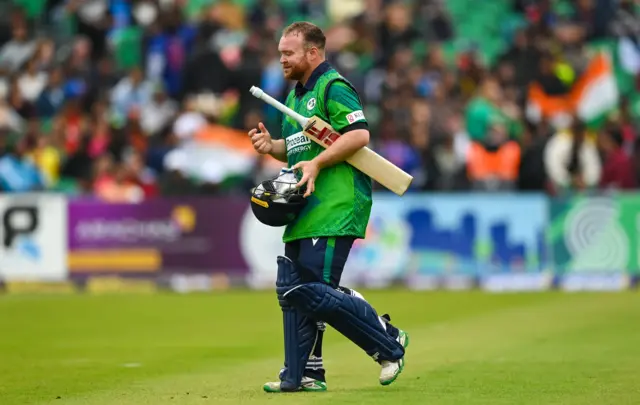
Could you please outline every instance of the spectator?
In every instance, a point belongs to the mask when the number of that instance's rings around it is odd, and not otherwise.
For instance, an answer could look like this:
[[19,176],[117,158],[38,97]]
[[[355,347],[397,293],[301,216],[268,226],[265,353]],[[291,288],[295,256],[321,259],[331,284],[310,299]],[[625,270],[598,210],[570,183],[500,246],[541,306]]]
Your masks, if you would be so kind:
[[541,52],[533,45],[533,38],[534,34],[532,30],[521,29],[517,31],[512,45],[506,52],[499,57],[498,63],[511,65],[515,74],[514,81],[515,85],[519,88],[525,88],[535,78],[537,71],[536,67],[540,64]]
[[435,143],[431,150],[424,159],[431,168],[434,176],[432,184],[433,188],[440,191],[458,191],[463,190],[467,187],[466,164],[466,157],[460,155],[456,147],[456,134],[452,133],[448,133],[445,137]]
[[21,90],[19,81],[18,77],[14,76],[11,80],[8,98],[11,107],[22,119],[27,120],[34,116],[35,116],[35,107],[33,103],[26,99]]
[[550,135],[550,130],[548,122],[544,121],[537,127],[528,121],[522,139],[522,155],[519,168],[518,179],[518,189],[524,191],[531,191],[542,192],[546,190],[548,183],[548,178],[546,170],[544,157],[545,149],[547,143]]
[[17,84],[20,92],[25,101],[33,104],[38,98],[40,94],[48,83],[48,76],[46,72],[39,71],[38,60],[34,57],[27,62],[26,71],[18,77]]
[[195,97],[184,101],[182,111],[180,111],[173,125],[173,131],[181,145],[189,144],[196,133],[207,124],[206,118],[204,116],[197,108],[197,103]]
[[0,158],[0,190],[7,192],[31,192],[44,190],[46,186],[46,182],[36,166],[26,157],[26,153],[31,146],[32,148],[33,138],[21,140],[14,148],[9,148],[6,154]]
[[632,156],[633,150],[633,145],[638,136],[638,132],[640,129],[640,122],[637,116],[636,118],[631,110],[631,102],[628,97],[623,97],[620,102],[618,122],[623,137],[624,147],[628,154]]
[[[209,18],[202,23],[201,28],[194,40],[193,51],[186,57],[183,75],[184,78],[181,93],[182,97],[203,92],[222,93],[228,89],[234,80],[233,72],[226,66],[218,50],[212,41],[213,36],[222,29],[221,24],[208,15]],[[213,70],[217,73],[214,75],[210,74]],[[259,66],[254,66],[254,68],[259,68]]]
[[[90,138],[86,136],[79,138],[78,146],[69,154],[61,169],[61,177],[72,180],[82,186],[80,188],[86,192],[90,192],[92,188],[93,177],[92,174],[94,162],[89,152]],[[104,154],[101,158],[104,158]]]
[[584,191],[596,187],[599,183],[602,169],[594,135],[590,133],[582,121],[575,119],[569,131],[563,130],[556,132],[549,140],[544,151],[545,166],[551,183],[552,190],[558,194],[569,190]]
[[626,72],[633,76],[640,77],[640,47],[637,46],[640,42],[640,15],[638,15],[638,9],[633,0],[621,0],[618,8],[614,12],[614,16],[610,22],[609,31],[613,37],[618,39],[618,49],[617,49],[620,67]]
[[478,88],[485,79],[487,75],[486,69],[479,60],[478,50],[476,46],[469,46],[457,56],[458,79],[461,94],[465,101],[469,100],[478,90]]
[[500,122],[506,123],[507,119],[506,114],[500,109],[500,101],[503,95],[498,82],[494,77],[487,77],[482,82],[477,95],[473,98],[467,106],[465,114],[466,122],[466,128],[472,140],[482,142],[486,139],[488,132],[491,123]]
[[489,133],[485,140],[481,141],[476,140],[472,142],[469,148],[467,163],[467,171],[469,180],[473,188],[479,190],[508,190],[516,188],[518,169],[520,165],[521,153],[520,147],[515,141],[509,140],[506,126],[500,122],[494,122],[489,125]]
[[89,106],[102,99],[109,96],[108,92],[118,84],[119,79],[114,67],[114,62],[107,57],[104,57],[99,60],[89,74],[87,83],[88,87],[85,98]]
[[[33,149],[28,154],[29,160],[37,167],[43,178],[44,185],[48,188],[52,188],[56,186],[60,179],[60,171],[62,159],[62,156],[59,149],[55,146],[55,140],[50,137],[45,135],[39,136],[35,135],[36,143]],[[33,123],[36,125],[39,123],[35,122]]]
[[129,72],[129,75],[120,80],[113,89],[111,93],[111,101],[114,115],[122,119],[128,116],[132,109],[139,110],[150,101],[153,93],[153,85],[144,78],[142,71],[138,66]]
[[88,148],[87,152],[92,159],[95,159],[105,154],[109,149],[111,141],[111,129],[104,115],[100,115],[96,114],[88,119],[90,124],[90,132],[85,133],[85,135],[89,140]]
[[62,108],[67,98],[64,88],[63,80],[63,72],[61,68],[54,68],[49,75],[45,86],[40,93],[35,101],[36,113],[38,117],[49,119],[55,116]]
[[150,136],[156,135],[160,131],[174,119],[178,111],[178,105],[175,100],[169,98],[162,84],[159,83],[154,86],[154,88],[151,100],[142,106],[140,113],[140,120],[141,128]]
[[[3,99],[0,98],[0,131],[19,132],[26,128],[25,120],[15,111],[15,109]],[[5,135],[1,135],[4,137]]]
[[580,39],[593,40],[599,39],[606,35],[612,18],[615,15],[610,1],[594,0],[578,0],[572,16],[571,21],[581,30]]
[[124,162],[125,167],[129,174],[130,181],[141,189],[144,194],[144,199],[149,199],[154,197],[158,194],[157,175],[148,167],[146,167],[142,154],[134,151],[127,155]]
[[601,132],[599,138],[599,145],[604,157],[604,162],[599,186],[603,189],[615,189],[622,190],[635,188],[637,184],[635,179],[633,163],[631,159],[623,147],[624,138],[620,128],[610,128]]
[[0,49],[0,66],[7,69],[12,72],[17,71],[33,55],[36,49],[36,42],[30,39],[26,20],[22,19],[16,19],[12,21],[12,37],[10,41],[3,45]]
[[126,143],[120,151],[114,154],[119,157],[123,156],[123,153],[131,149],[141,153],[145,153],[148,147],[149,138],[141,126],[140,117],[140,111],[136,109],[131,109],[128,119],[122,131],[125,138],[124,141]]
[[410,16],[408,7],[399,2],[394,2],[385,7],[385,18],[379,29],[379,36],[380,52],[379,59],[381,64],[385,66],[394,53],[399,49],[409,47],[413,41],[419,39],[419,33],[411,24]]
[[442,139],[453,131],[452,123],[455,122],[455,131],[458,133],[464,133],[465,138],[469,136],[464,131],[463,119],[459,111],[458,103],[448,98],[447,91],[444,83],[440,83],[434,90],[433,98],[429,104],[432,118],[430,121],[430,131],[435,139]]
[[51,69],[55,63],[55,59],[56,47],[55,43],[52,39],[47,38],[38,40],[34,58],[36,61],[37,69],[40,71],[47,71]]
[[[261,82],[264,72],[261,46],[263,42],[257,34],[257,32],[253,32],[249,37],[245,48],[241,54],[240,60],[231,74],[236,89],[247,89],[254,85]],[[240,91],[238,101],[239,109],[236,120],[232,123],[235,128],[243,128],[243,117],[250,111],[260,107],[261,101],[252,96],[248,91]],[[229,90],[229,87],[223,87],[219,86],[214,92],[220,93]],[[272,43],[267,43],[271,46],[276,45]],[[277,85],[277,81],[272,84]]]
[[425,61],[423,69],[417,70],[420,74],[419,79],[416,84],[417,89],[421,96],[430,98],[434,97],[436,92],[439,87],[444,85],[444,78],[446,71],[445,61],[442,48],[438,46],[434,46],[429,52]]
[[566,94],[570,88],[564,81],[560,79],[555,68],[556,66],[556,61],[553,55],[549,52],[545,52],[540,56],[538,73],[533,81],[539,84],[546,94],[551,96],[562,95]]
[[164,10],[160,17],[161,24],[154,27],[154,32],[146,39],[145,48],[146,59],[156,66],[148,66],[156,74],[161,77],[150,76],[151,79],[162,78],[167,90],[171,97],[181,96],[181,87],[183,83],[183,77],[182,73],[196,37],[196,28],[184,22],[181,8],[176,5],[173,9]]
[[126,167],[122,166],[116,166],[113,175],[105,176],[101,177],[94,187],[96,197],[100,200],[111,203],[138,203],[144,200],[144,191],[131,177]]
[[429,27],[431,31],[428,36],[438,42],[447,41],[452,39],[454,34],[454,28],[451,19],[446,10],[444,1],[435,1],[427,3],[429,4],[425,8],[425,13],[427,17],[427,22],[426,27]]
[[78,26],[78,34],[85,36],[89,39],[92,45],[90,55],[92,60],[97,60],[107,51],[107,34],[112,25],[112,19],[109,13],[109,0],[69,0],[66,5],[66,12],[72,14],[76,19]]

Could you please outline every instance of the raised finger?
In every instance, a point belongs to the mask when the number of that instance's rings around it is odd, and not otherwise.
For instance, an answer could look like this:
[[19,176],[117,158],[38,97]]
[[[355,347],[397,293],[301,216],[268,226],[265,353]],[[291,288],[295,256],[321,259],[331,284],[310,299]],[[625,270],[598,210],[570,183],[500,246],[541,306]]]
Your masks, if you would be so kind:
[[305,184],[306,183],[308,179],[308,175],[304,174],[306,175],[303,175],[300,181],[296,184],[296,188],[298,188]]
[[310,178],[307,183],[307,189],[304,196],[305,198],[309,196],[315,191],[314,180],[313,178]]
[[249,137],[251,137],[255,134],[257,133],[257,129],[253,128],[255,129],[251,129],[248,133]]

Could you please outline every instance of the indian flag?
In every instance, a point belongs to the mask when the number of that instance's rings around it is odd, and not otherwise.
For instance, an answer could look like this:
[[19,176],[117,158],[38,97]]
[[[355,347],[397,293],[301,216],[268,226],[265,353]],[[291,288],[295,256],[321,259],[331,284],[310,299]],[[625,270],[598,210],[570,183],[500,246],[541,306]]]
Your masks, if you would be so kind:
[[555,128],[563,128],[570,124],[572,115],[576,115],[590,126],[598,125],[603,122],[607,115],[617,107],[619,99],[619,92],[610,55],[603,51],[598,51],[590,62],[587,68],[568,94],[559,96],[551,96],[546,94],[540,85],[536,83],[531,84],[529,88],[527,108],[527,116],[535,122],[539,122],[542,118],[548,119]]
[[[248,136],[245,132],[219,125],[210,124],[202,127],[196,132],[191,140],[169,153],[165,159],[165,166],[170,170],[177,170],[190,177],[206,182],[218,184],[240,177],[246,176],[251,173],[259,156],[255,151]],[[268,176],[275,176],[286,163],[280,162],[266,154],[262,163],[262,173]]]

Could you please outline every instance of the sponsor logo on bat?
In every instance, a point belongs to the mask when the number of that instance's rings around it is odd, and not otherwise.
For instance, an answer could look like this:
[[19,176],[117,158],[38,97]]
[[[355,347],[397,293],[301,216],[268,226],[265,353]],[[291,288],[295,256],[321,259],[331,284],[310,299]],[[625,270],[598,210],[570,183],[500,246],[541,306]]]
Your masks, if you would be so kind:
[[305,129],[305,132],[314,137],[320,141],[324,144],[328,146],[332,145],[340,136],[340,134],[335,132],[328,127],[325,127],[321,129],[316,126],[316,121],[312,120]]

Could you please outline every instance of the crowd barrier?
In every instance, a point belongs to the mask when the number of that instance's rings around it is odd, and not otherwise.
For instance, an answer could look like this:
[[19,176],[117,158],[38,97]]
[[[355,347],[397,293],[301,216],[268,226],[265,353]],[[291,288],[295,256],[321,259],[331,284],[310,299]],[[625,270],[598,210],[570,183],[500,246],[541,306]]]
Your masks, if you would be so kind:
[[[429,194],[407,194],[401,198],[391,194],[376,194],[366,239],[356,241],[343,276],[343,284],[348,286],[378,288],[401,285],[413,289],[465,289],[478,288],[490,291],[581,290],[622,290],[636,286],[640,269],[638,229],[640,225],[640,193],[593,197],[581,196],[553,199],[541,194]],[[133,205],[115,205],[51,194],[0,195],[0,288],[5,292],[86,290],[94,292],[118,290],[154,291],[164,289],[181,292],[215,290],[235,287],[274,288],[277,256],[283,252],[282,229],[267,227],[255,221],[246,198],[231,197],[159,199]]]

